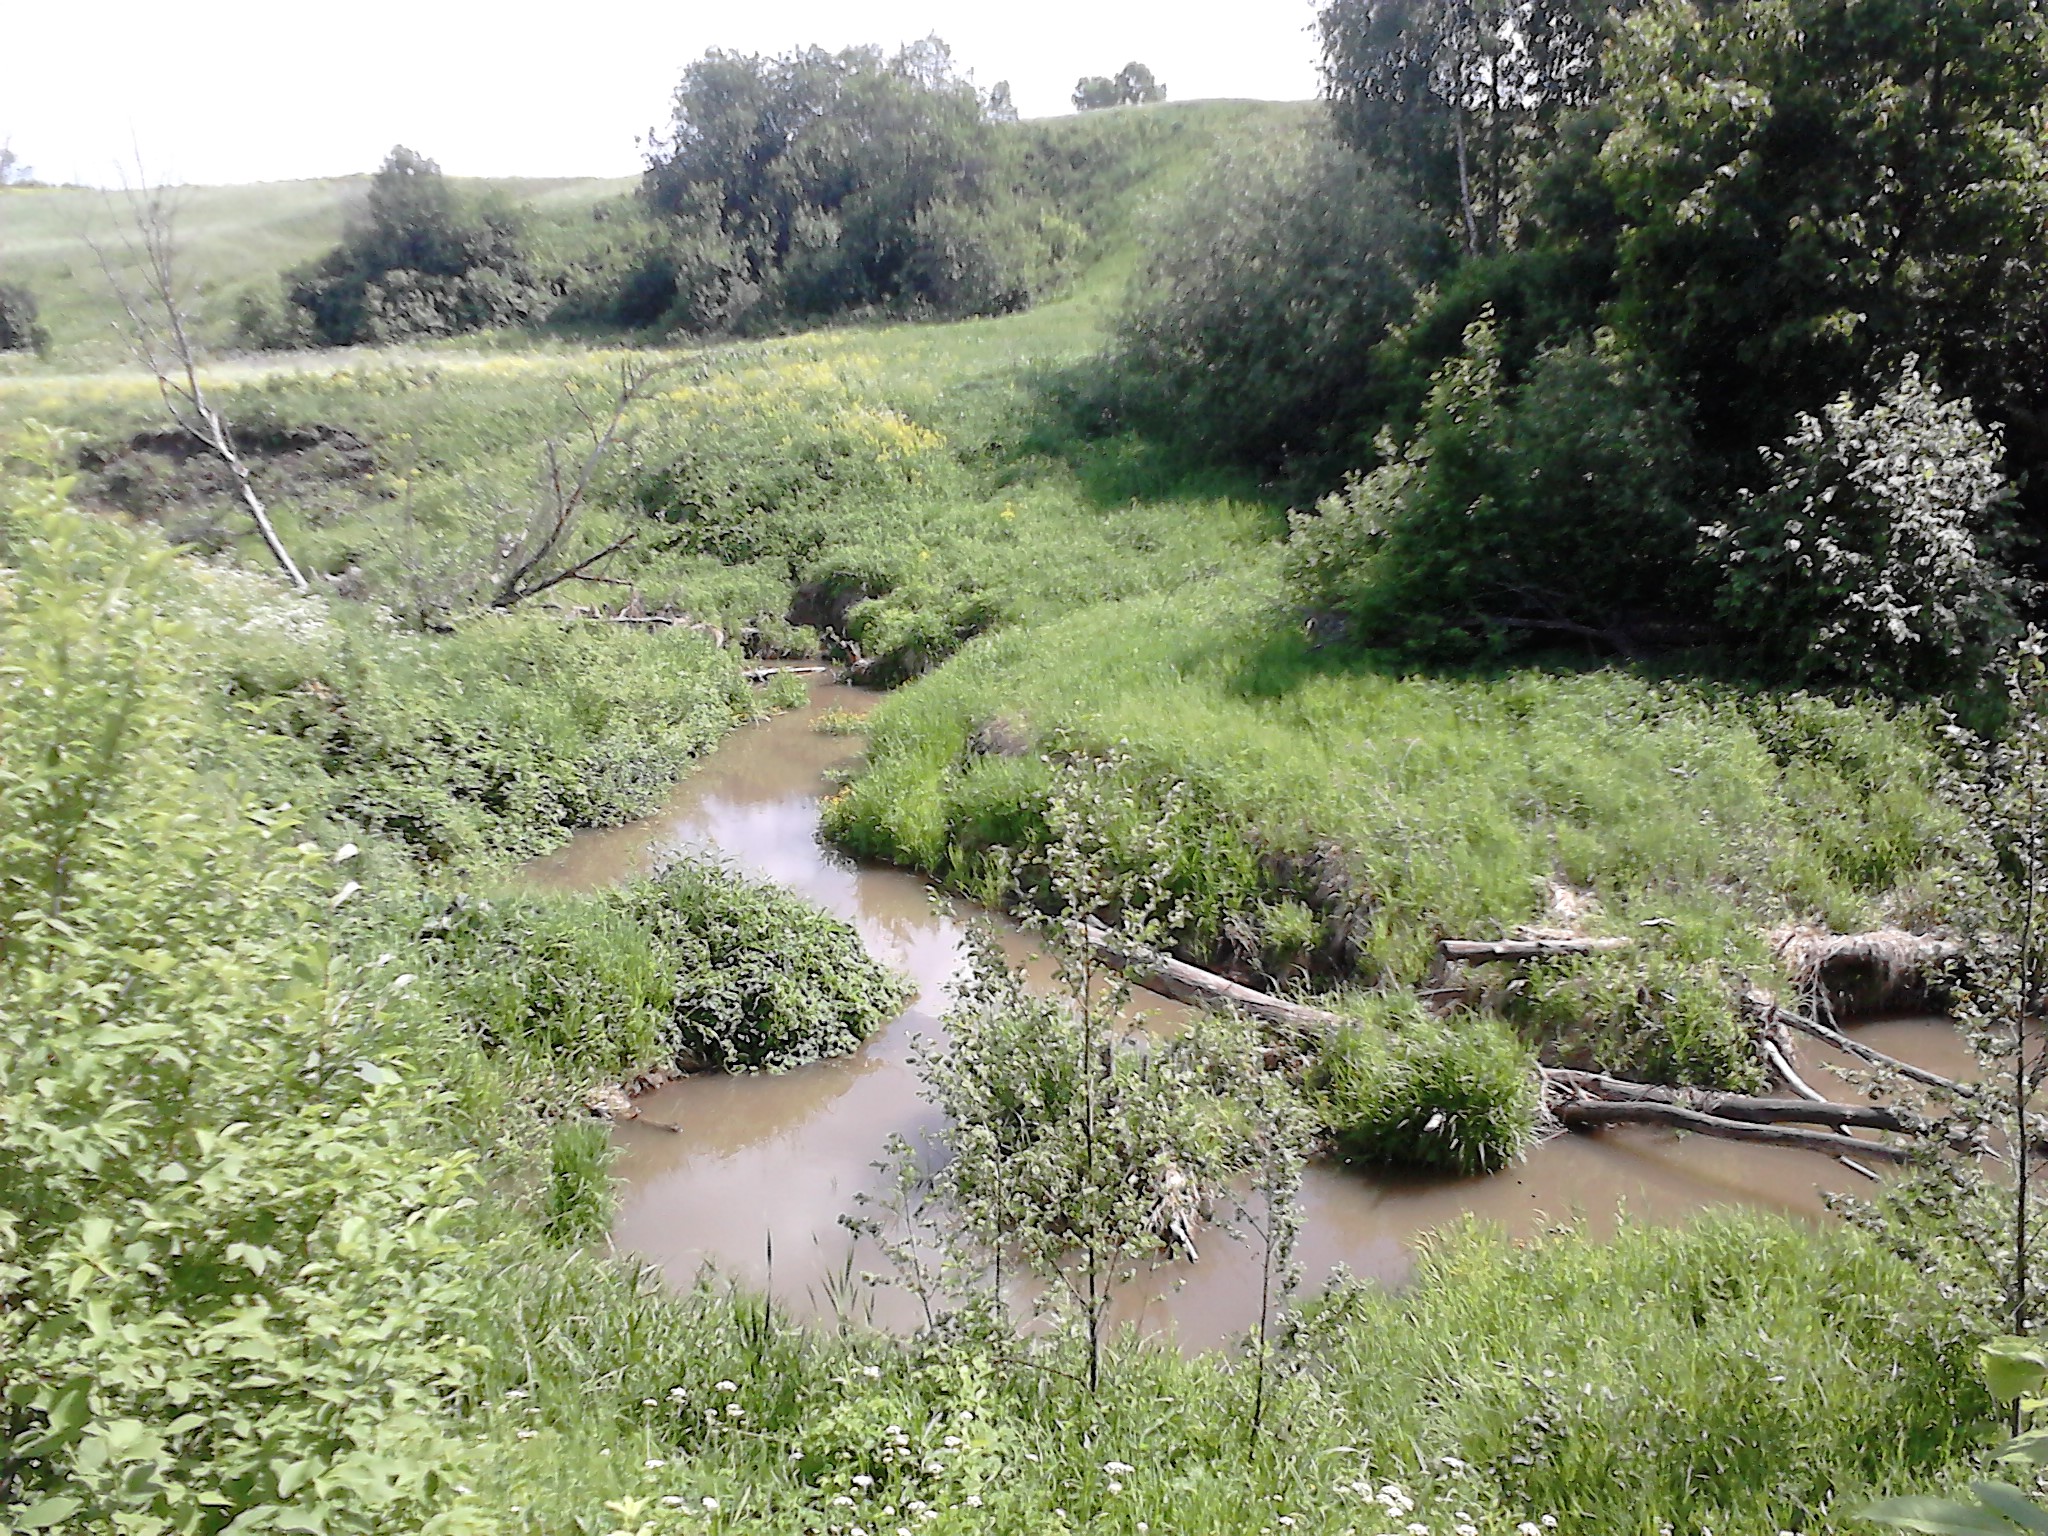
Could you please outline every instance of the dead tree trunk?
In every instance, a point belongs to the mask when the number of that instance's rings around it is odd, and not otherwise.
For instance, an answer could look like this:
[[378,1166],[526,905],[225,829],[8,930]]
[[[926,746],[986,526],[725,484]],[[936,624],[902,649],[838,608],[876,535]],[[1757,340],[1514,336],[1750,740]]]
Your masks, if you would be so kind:
[[141,292],[131,289],[102,249],[93,245],[104,275],[127,316],[130,349],[151,372],[169,416],[177,428],[227,466],[262,542],[293,588],[302,593],[310,589],[307,579],[288,551],[254,485],[248,466],[234,446],[232,428],[202,388],[189,323],[179,300],[173,206],[163,189],[145,186],[126,195],[135,237],[122,239],[141,269]]
[[1088,930],[1089,943],[1105,964],[1149,990],[1178,1001],[1234,1009],[1269,1024],[1300,1034],[1321,1035],[1345,1023],[1340,1015],[1261,992],[1163,954],[1134,956],[1113,946],[1106,931],[1091,923]]

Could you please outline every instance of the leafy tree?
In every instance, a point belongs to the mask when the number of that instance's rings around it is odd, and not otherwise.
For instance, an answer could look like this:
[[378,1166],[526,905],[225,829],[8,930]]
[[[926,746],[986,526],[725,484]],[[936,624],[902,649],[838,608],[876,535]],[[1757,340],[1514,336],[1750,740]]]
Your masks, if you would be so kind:
[[1965,685],[1983,670],[1995,642],[2012,630],[2014,585],[1994,559],[1999,514],[2007,498],[1998,432],[1979,423],[1968,400],[1946,397],[1909,356],[1897,381],[1868,409],[1846,394],[1813,415],[1802,414],[1783,445],[1764,448],[1765,484],[1741,496],[1736,522],[1708,529],[1727,563],[1721,613],[1749,650],[1781,673],[1909,691]]
[[1336,131],[1346,142],[1384,166],[1427,211],[1454,227],[1468,255],[1496,250],[1507,239],[1526,161],[1545,146],[1563,111],[1594,101],[1600,89],[1600,19],[1606,8],[1587,0],[1333,0],[1319,13],[1325,84]]
[[1628,654],[1646,637],[1670,634],[1707,618],[1708,596],[1694,558],[1693,463],[1683,414],[1653,370],[1606,337],[1547,350],[1518,389],[1505,376],[1491,315],[1468,327],[1463,350],[1435,378],[1420,427],[1406,447],[1382,444],[1383,465],[1323,502],[1316,516],[1295,516],[1289,576],[1309,608],[1346,619],[1360,637],[1427,653],[1464,654],[1483,644],[1518,638],[1579,637]]
[[6,142],[0,142],[0,187],[34,185],[34,172]]
[[[933,37],[888,55],[871,46],[832,53],[815,47],[772,58],[713,51],[688,67],[675,94],[672,130],[651,154],[641,192],[679,242],[720,253],[704,263],[723,298],[706,307],[736,322],[729,296],[740,288],[761,312],[814,315],[873,305],[925,305],[953,312],[995,311],[1025,302],[1059,259],[1061,231],[1042,201],[1019,195],[993,121],[997,106],[956,71],[946,45]],[[673,278],[674,303],[693,304],[688,275],[678,266]]]
[[288,812],[248,801],[225,780],[196,723],[204,718],[168,552],[67,511],[46,449],[40,474],[0,489],[0,558],[12,571],[0,637],[15,682],[0,697],[9,791],[0,800],[0,1306],[0,1526],[12,1531],[421,1530],[446,1497],[443,1404],[473,1368],[474,1234],[458,1228],[476,1187],[472,1160],[439,1155],[426,1128],[447,1102],[412,1057],[422,1020],[395,984],[332,959],[322,926],[352,887],[317,846],[299,841]]
[[0,283],[0,351],[43,351],[48,341],[47,333],[39,322],[39,307],[33,292],[25,285],[13,283]]
[[1695,401],[1705,444],[1741,461],[1760,443],[1782,437],[1793,415],[1867,386],[1912,351],[1999,421],[2027,424],[2012,444],[2029,464],[2048,451],[2039,423],[2048,207],[2039,103],[2048,84],[2048,30],[2032,0],[1757,0],[1711,7],[1662,0],[1634,16],[1605,63],[1613,95],[1577,230],[1604,223],[1616,256],[1614,322]]
[[1367,364],[1372,348],[1412,312],[1419,287],[1440,265],[1439,242],[1379,173],[1342,146],[1311,140],[1266,148],[1222,163],[1195,186],[1181,212],[1161,233],[1118,321],[1108,361],[1111,412],[1214,458],[1277,467],[1310,458],[1347,467],[1361,449],[1359,425],[1375,417],[1377,382]]
[[1167,93],[1165,87],[1157,81],[1149,67],[1140,62],[1131,61],[1113,76],[1082,77],[1070,97],[1077,111],[1099,110],[1118,106],[1151,104],[1163,101]]
[[432,161],[402,146],[394,148],[371,182],[365,212],[330,255],[288,279],[288,301],[306,313],[320,341],[339,345],[458,333],[525,319],[534,309],[533,279],[524,253],[519,220],[509,208],[491,203],[467,205]]

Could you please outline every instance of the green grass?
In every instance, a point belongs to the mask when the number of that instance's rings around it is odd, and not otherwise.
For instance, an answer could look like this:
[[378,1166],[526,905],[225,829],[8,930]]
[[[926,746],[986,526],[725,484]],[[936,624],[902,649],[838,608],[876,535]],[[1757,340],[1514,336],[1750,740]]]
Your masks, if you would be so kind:
[[[1550,1514],[1564,1531],[1763,1533],[1840,1528],[1861,1498],[1934,1486],[1959,1472],[1989,1411],[1968,1365],[1974,1315],[1851,1231],[1732,1214],[1598,1244],[1568,1233],[1520,1249],[1477,1232],[1445,1238],[1404,1292],[1339,1288],[1284,1355],[1266,1436],[1249,1442],[1247,1373],[1125,1340],[1098,1401],[1076,1391],[1066,1344],[798,1329],[755,1297],[665,1286],[577,1249],[602,1234],[609,1161],[593,1127],[540,1116],[679,1047],[684,989],[725,1059],[788,1059],[853,1043],[895,995],[816,914],[693,871],[612,896],[452,906],[511,859],[640,810],[724,729],[764,704],[701,634],[633,635],[547,613],[468,616],[479,550],[520,510],[540,437],[565,434],[620,352],[568,339],[492,335],[454,345],[238,362],[216,376],[239,417],[355,432],[375,461],[360,481],[274,484],[281,522],[329,589],[306,603],[225,564],[172,563],[149,656],[181,689],[152,755],[86,766],[170,833],[95,845],[122,881],[145,882],[162,847],[202,870],[205,837],[234,853],[210,882],[159,879],[133,966],[122,914],[73,941],[106,995],[159,988],[227,1043],[203,1101],[236,1107],[247,1052],[303,1097],[306,1055],[406,1110],[348,1130],[390,1144],[389,1236],[460,1219],[463,1244],[434,1250],[431,1294],[399,1243],[370,1280],[418,1300],[398,1321],[429,1342],[376,1385],[430,1409],[427,1441],[406,1444],[408,1504],[381,1527],[590,1533],[1184,1531],[1507,1533]],[[1063,299],[1018,316],[945,325],[861,325],[769,341],[686,348],[592,526],[664,532],[620,566],[644,597],[779,644],[800,589],[852,580],[874,594],[850,618],[862,648],[923,676],[866,719],[867,765],[827,816],[840,840],[994,900],[1029,895],[1048,774],[1040,753],[1127,754],[1134,825],[1170,776],[1189,784],[1170,876],[1191,907],[1183,948],[1275,986],[1377,983],[1368,1025],[1315,1073],[1330,1127],[1375,1161],[1491,1167],[1527,1134],[1526,1047],[1689,1080],[1739,1081],[1754,1068],[1725,1000],[1735,978],[1770,979],[1766,926],[1815,916],[1839,928],[1933,917],[1944,833],[1929,720],[1858,702],[1757,694],[1619,668],[1421,675],[1311,652],[1278,599],[1275,505],[1244,481],[1195,475],[1131,439],[1085,439],[1044,403],[1046,380],[1090,356],[1132,263],[1132,234],[1221,138],[1299,122],[1311,108],[1196,103],[1128,115],[1149,138],[1143,177],[1090,183],[1096,262]],[[1639,940],[1632,953],[1536,972],[1508,1019],[1416,1028],[1399,993],[1425,976],[1439,935],[1486,936],[1543,916],[1553,881],[1594,900],[1581,922]],[[85,289],[51,298],[56,356],[0,365],[0,419],[65,422],[107,447],[156,422],[149,388],[93,336],[105,303]],[[336,184],[195,192],[189,227],[212,306],[333,239]],[[60,194],[0,194],[0,260],[50,274],[79,259]],[[79,519],[67,535],[98,551],[44,612],[124,617],[114,593],[151,541]],[[130,672],[105,637],[57,659],[39,619],[6,660],[74,667],[81,697],[114,707]],[[169,529],[214,517],[225,561],[261,565],[231,514],[175,502],[146,514]],[[96,1013],[36,1015],[81,1072],[94,1062]],[[176,993],[181,964],[226,965],[252,979],[245,997]],[[0,892],[63,864],[20,837],[0,840]],[[248,1224],[301,1213],[297,1168],[247,1197]],[[324,1369],[385,1371],[375,1324],[319,1360]],[[393,624],[438,591],[459,618],[444,635]],[[33,1235],[75,1257],[89,1237],[42,1213]],[[528,188],[572,211],[602,186]],[[0,628],[23,601],[19,577],[0,573]],[[315,1303],[352,1273],[342,1264],[304,1280]],[[276,923],[265,892],[286,884],[297,903]],[[423,940],[421,912],[467,914]],[[103,1280],[67,1264],[50,1289]],[[241,1446],[230,1411],[204,1429]],[[1457,1108],[1450,1147],[1428,1116]]]
[[[175,221],[181,269],[193,293],[203,339],[217,346],[230,342],[235,299],[275,280],[277,274],[321,255],[337,242],[350,211],[361,203],[369,178],[365,176],[177,189]],[[64,187],[0,189],[0,278],[27,284],[37,296],[51,344],[48,362],[0,356],[0,373],[121,365],[127,353],[113,328],[120,316],[91,245],[97,243],[121,267],[121,238],[127,216],[121,193]],[[543,241],[561,240],[558,226],[574,223],[595,203],[631,190],[634,179],[452,179],[466,194],[496,193],[533,208]]]
[[[983,897],[1017,899],[1016,872],[1030,867],[1043,836],[1044,753],[1124,751],[1154,783],[1185,781],[1199,806],[1179,831],[1173,879],[1189,910],[1179,947],[1193,956],[1260,971],[1269,945],[1243,917],[1291,898],[1322,917],[1322,977],[1410,987],[1428,976],[1440,937],[1490,938],[1544,917],[1555,881],[1591,900],[1585,925],[1636,939],[1635,950],[1601,961],[1621,987],[1647,963],[1769,980],[1773,963],[1761,936],[1777,922],[1820,919],[1839,931],[1928,916],[1950,814],[1938,800],[1931,720],[1916,714],[1800,696],[1754,695],[1614,668],[1428,677],[1326,660],[1286,629],[1267,559],[1248,553],[1234,576],[1107,605],[979,642],[944,670],[889,699],[870,717],[866,771],[829,807],[827,830],[854,851],[903,863]],[[1700,1081],[1747,1080],[1746,1040],[1729,1027],[1651,1069]],[[975,730],[998,715],[1023,725],[1035,747],[1023,757],[977,755]]]
[[[586,1262],[507,1267],[484,1314],[488,1360],[470,1423],[482,1436],[461,1474],[495,1528],[535,1533],[637,1526],[668,1532],[891,1530],[906,1521],[940,1532],[1302,1531],[1321,1535],[1468,1524],[1491,1536],[1552,1516],[1559,1531],[1772,1533],[1844,1529],[1849,1510],[1874,1493],[1941,1482],[1991,1413],[1959,1331],[1915,1316],[1922,1291],[1909,1268],[1840,1230],[1824,1235],[1782,1220],[1723,1212],[1676,1233],[1628,1226],[1599,1247],[1567,1232],[1519,1249],[1476,1230],[1444,1238],[1405,1293],[1351,1287],[1312,1308],[1269,1402],[1265,1435],[1249,1438],[1250,1372],[1125,1341],[1109,1362],[1107,1391],[1092,1401],[1061,1373],[1075,1363],[1064,1348],[1044,1345],[1018,1357],[965,1339],[912,1344],[802,1329],[714,1288],[676,1299]],[[1412,1506],[1379,1502],[1390,1483]]]

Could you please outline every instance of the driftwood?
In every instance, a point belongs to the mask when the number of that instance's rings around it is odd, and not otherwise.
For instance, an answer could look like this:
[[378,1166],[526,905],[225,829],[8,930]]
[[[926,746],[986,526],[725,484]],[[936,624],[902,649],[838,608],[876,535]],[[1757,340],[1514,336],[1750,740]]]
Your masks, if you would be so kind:
[[1733,1121],[1675,1104],[1646,1101],[1573,1100],[1553,1108],[1558,1122],[1570,1128],[1597,1128],[1613,1124],[1650,1123],[1716,1137],[1821,1152],[1834,1157],[1850,1153],[1880,1161],[1896,1163],[1908,1160],[1912,1154],[1908,1149],[1824,1131],[1781,1125]]
[[1229,1007],[1264,1022],[1295,1032],[1321,1035],[1347,1022],[1332,1012],[1263,993],[1164,954],[1133,955],[1116,947],[1107,931],[1091,923],[1087,933],[1094,952],[1104,963],[1150,991],[1187,1004]]
[[1766,1098],[1711,1090],[1671,1088],[1569,1069],[1546,1068],[1541,1072],[1547,1089],[1571,1102],[1587,1099],[1624,1103],[1674,1105],[1720,1119],[1753,1124],[1812,1123],[1840,1129],[1856,1128],[1921,1135],[1928,1127],[1919,1118],[1887,1106],[1839,1103],[1798,1098]]
[[1624,936],[1604,937],[1538,938],[1491,941],[1442,939],[1439,950],[1447,961],[1475,963],[1575,956],[1615,951],[1631,947],[1633,940]]
[[[1721,1138],[1820,1152],[1843,1160],[1867,1175],[1849,1156],[1896,1164],[1912,1156],[1909,1149],[1841,1134],[1850,1127],[1918,1136],[1929,1128],[1921,1120],[1885,1106],[1837,1104],[1812,1095],[1780,1100],[1697,1090],[1679,1090],[1567,1069],[1539,1069],[1555,1121],[1570,1129],[1594,1129],[1617,1124],[1656,1124]],[[1232,1009],[1298,1034],[1323,1035],[1347,1022],[1333,1012],[1266,994],[1166,955],[1134,955],[1116,947],[1107,931],[1091,923],[1087,935],[1098,959],[1145,988],[1182,1002]],[[1572,941],[1511,941],[1523,946]]]
[[1892,1071],[1907,1079],[1958,1097],[1971,1097],[1975,1092],[1970,1086],[1916,1066],[1850,1037],[1803,1014],[1769,1005],[1768,1017],[1805,1033],[1845,1053],[1876,1067]]
[[766,681],[778,675],[818,675],[830,672],[832,668],[823,664],[806,665],[766,666],[746,669],[743,674],[747,681],[757,683]]

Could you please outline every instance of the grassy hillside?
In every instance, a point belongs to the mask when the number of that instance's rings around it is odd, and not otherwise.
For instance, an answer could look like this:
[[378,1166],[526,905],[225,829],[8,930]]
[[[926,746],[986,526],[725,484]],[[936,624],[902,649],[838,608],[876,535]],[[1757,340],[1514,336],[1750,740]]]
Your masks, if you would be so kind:
[[[225,344],[235,300],[241,293],[321,254],[336,242],[351,211],[359,206],[369,178],[359,177],[182,189],[176,195],[180,253],[206,337]],[[118,315],[93,249],[95,242],[117,258],[124,224],[123,195],[89,188],[0,188],[0,278],[27,284],[36,293],[50,335],[52,366],[107,366],[121,361],[120,341],[109,333]],[[546,224],[581,217],[592,204],[631,189],[631,178],[555,180],[456,180],[469,192],[492,192],[531,206]]]
[[[1096,239],[1081,288],[1091,319],[1120,291],[1133,263],[1133,232],[1147,209],[1170,200],[1207,158],[1234,141],[1304,126],[1320,108],[1311,104],[1216,101],[1129,108],[1021,125],[1066,163],[1058,178],[1067,211]],[[365,176],[179,190],[179,247],[205,337],[226,346],[237,296],[332,248],[352,210],[360,206],[369,178]],[[91,245],[117,250],[123,218],[121,194],[69,188],[0,188],[0,279],[25,283],[36,293],[51,340],[49,372],[118,366],[125,356],[110,330],[119,316]],[[569,251],[595,234],[587,215],[594,205],[632,191],[636,179],[450,179],[463,193],[496,195],[532,210],[539,245]],[[0,373],[37,368],[32,360],[0,355]]]

